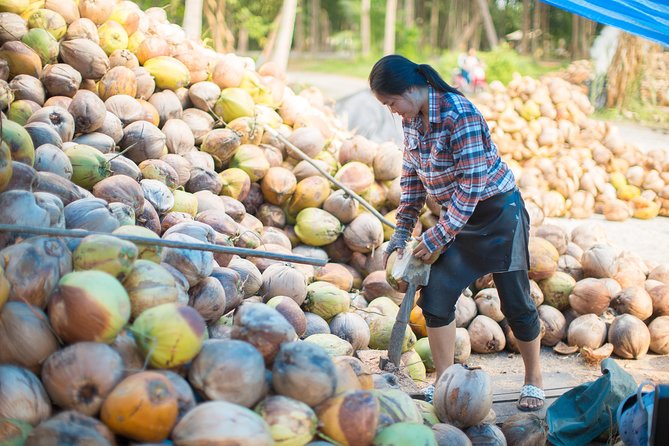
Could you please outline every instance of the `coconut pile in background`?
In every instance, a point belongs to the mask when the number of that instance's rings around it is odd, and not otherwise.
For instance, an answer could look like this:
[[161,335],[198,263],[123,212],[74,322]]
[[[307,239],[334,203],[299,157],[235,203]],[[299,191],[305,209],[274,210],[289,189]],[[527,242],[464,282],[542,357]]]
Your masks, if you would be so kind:
[[[533,425],[537,435],[546,435],[532,416],[510,420],[501,434],[491,413],[492,395],[489,383],[457,365],[449,372],[482,401],[478,408],[447,398],[448,382],[437,386],[435,406],[418,402],[377,374],[371,374],[354,354],[364,349],[386,349],[402,294],[388,284],[381,253],[392,231],[265,129],[274,129],[392,221],[398,204],[401,149],[392,144],[377,144],[342,129],[316,89],[294,93],[271,64],[255,69],[252,59],[216,53],[184,38],[181,28],[167,22],[163,9],[140,10],[133,2],[108,0],[10,1],[0,3],[0,103],[3,112],[0,157],[0,223],[104,232],[76,240],[0,232],[0,436],[27,439],[27,446],[66,437],[67,444],[108,444],[170,440],[177,445],[234,442],[248,444],[308,444],[317,434],[344,444],[388,444],[398,438],[455,439],[512,437]],[[523,190],[542,198],[533,208],[532,276],[544,324],[546,346],[565,341],[576,348],[597,350],[608,340],[618,357],[637,357],[649,350],[667,354],[669,307],[667,265],[651,266],[629,253],[617,252],[592,225],[568,235],[558,228],[540,226],[542,213],[552,216],[543,188],[550,179],[522,148],[517,150],[537,183]],[[502,329],[499,302],[487,278],[480,279],[473,297],[463,296],[458,305],[458,360],[463,361],[470,352],[493,352],[514,344],[512,334]],[[132,235],[188,243],[209,243],[327,259],[325,267],[177,248],[137,245],[114,235]],[[423,381],[431,364],[418,308],[404,337],[403,369],[417,382]],[[426,207],[416,234],[435,223],[435,216]],[[580,317],[600,330],[576,335]],[[534,124],[501,135],[514,141]],[[583,243],[578,231],[592,234]]]

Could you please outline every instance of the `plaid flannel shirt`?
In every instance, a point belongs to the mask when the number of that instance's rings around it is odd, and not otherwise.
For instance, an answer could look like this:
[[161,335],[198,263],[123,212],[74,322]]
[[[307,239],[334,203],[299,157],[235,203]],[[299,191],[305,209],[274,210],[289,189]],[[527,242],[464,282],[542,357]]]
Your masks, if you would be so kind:
[[429,128],[425,131],[422,116],[403,121],[405,144],[401,177],[401,196],[397,214],[397,227],[388,247],[387,252],[403,247],[409,238],[429,193],[443,207],[438,223],[423,233],[422,238],[430,253],[448,245],[467,222],[479,201],[513,189],[516,185],[513,173],[501,159],[491,138],[488,126],[481,114],[469,100],[457,94],[440,92],[429,86]]

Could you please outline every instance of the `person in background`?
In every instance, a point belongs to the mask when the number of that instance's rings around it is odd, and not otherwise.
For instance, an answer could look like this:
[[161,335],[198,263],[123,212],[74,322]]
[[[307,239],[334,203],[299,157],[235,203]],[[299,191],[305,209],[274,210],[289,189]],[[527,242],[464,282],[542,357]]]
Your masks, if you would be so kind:
[[[492,272],[503,310],[517,340],[525,368],[525,377],[517,405],[520,410],[538,410],[544,405],[544,397],[540,358],[540,323],[537,310],[531,297],[528,274],[529,260],[529,218],[512,172],[500,157],[483,116],[467,98],[445,82],[435,69],[428,65],[415,63],[400,55],[390,55],[382,58],[373,67],[369,76],[370,87],[377,100],[402,117],[405,144],[401,177],[401,198],[397,213],[397,226],[384,255],[384,265],[392,251],[398,250],[398,255],[413,255],[427,263],[433,264],[429,284],[423,288],[418,303],[425,317],[429,341],[438,378],[454,361],[455,335],[455,304],[462,291],[478,278]],[[441,207],[441,213],[437,224],[423,233],[416,248],[409,254],[404,249],[429,194]],[[426,399],[431,400],[434,385],[425,389]]]

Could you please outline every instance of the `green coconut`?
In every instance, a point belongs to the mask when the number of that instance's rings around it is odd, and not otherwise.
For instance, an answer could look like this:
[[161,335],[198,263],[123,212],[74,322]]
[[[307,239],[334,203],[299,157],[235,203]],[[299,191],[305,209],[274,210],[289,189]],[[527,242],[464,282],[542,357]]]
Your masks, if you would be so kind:
[[66,343],[89,341],[111,343],[129,320],[130,316],[130,302],[127,292],[116,278],[106,272],[92,270],[88,271],[76,271],[64,275],[58,283],[58,291],[51,297],[48,308],[48,316],[55,333]]
[[101,151],[93,147],[83,144],[77,144],[63,151],[71,161],[73,171],[71,181],[83,188],[91,190],[95,184],[112,175],[112,171],[109,163]]
[[75,271],[88,270],[97,270],[106,272],[112,275],[122,281],[131,270],[134,262],[138,256],[138,248],[131,242],[127,241],[108,235],[96,235],[84,237],[73,253],[73,265]]
[[219,116],[227,123],[239,117],[249,117],[254,116],[254,109],[255,105],[252,97],[245,89],[232,87],[223,89],[214,107],[214,112]]
[[338,314],[349,310],[351,300],[349,294],[345,291],[327,282],[317,281],[307,285],[307,297],[303,305],[304,310],[317,315],[328,321]]
[[43,28],[32,28],[21,39],[21,41],[34,50],[39,56],[43,65],[58,63],[59,47],[59,43],[53,35]]
[[386,389],[380,389],[372,390],[372,392],[377,398],[381,406],[379,424],[381,427],[396,423],[406,422],[413,423],[422,423],[423,418],[421,412],[415,404],[413,400],[407,393],[400,389],[396,388],[388,388]]
[[130,329],[134,336],[140,352],[154,368],[174,368],[190,362],[200,351],[206,336],[206,324],[201,315],[193,307],[172,303],[166,303],[148,309],[141,313],[133,323]]
[[2,119],[2,141],[6,143],[10,150],[12,160],[33,166],[35,158],[35,148],[29,133],[19,124],[7,119]]
[[338,219],[328,212],[318,208],[307,208],[300,211],[297,215],[294,230],[299,239],[304,243],[311,246],[323,246],[335,242],[336,240],[343,231],[343,226]]
[[429,402],[417,399],[414,399],[414,403],[418,408],[421,413],[423,420],[423,424],[430,427],[440,422],[437,416],[436,411],[433,405]]
[[[383,350],[387,350],[389,346],[392,329],[396,318],[387,316],[373,317],[369,322],[370,330],[370,338],[369,347],[372,349]],[[406,328],[402,346],[402,351],[405,352],[412,348],[416,341],[416,336],[408,325]]]
[[28,121],[31,116],[40,108],[39,104],[29,100],[20,99],[18,100],[14,100],[9,107],[6,113],[8,119],[21,125],[25,125]]
[[257,146],[252,144],[242,144],[236,151],[230,162],[230,167],[240,169],[248,175],[251,181],[256,182],[262,179],[269,169],[270,165],[264,153],[264,151]]
[[561,311],[564,311],[570,307],[569,297],[576,284],[576,280],[570,275],[564,272],[557,271],[548,278],[537,282],[544,296],[544,303],[554,307]]
[[15,419],[5,418],[0,418],[0,443],[4,446],[23,446],[33,427],[27,422]]
[[425,338],[418,339],[415,345],[414,344],[414,349],[420,357],[424,364],[427,372],[433,372],[435,369],[432,354],[430,347],[428,337],[423,337]]
[[60,40],[65,34],[67,30],[67,25],[63,16],[56,12],[48,9],[38,9],[29,16],[28,23],[29,28],[42,28],[49,32],[56,40]]
[[425,382],[427,375],[426,367],[421,357],[414,349],[410,349],[402,354],[401,359],[401,363],[405,368],[406,373],[415,381],[420,382]]
[[349,356],[353,354],[353,347],[349,342],[333,334],[321,333],[308,336],[303,340],[306,342],[310,342],[320,346],[321,347],[332,356]]
[[[121,226],[112,232],[113,235],[123,235],[134,236],[153,239],[161,239],[156,233],[149,229],[144,227],[133,225],[124,225],[126,226]],[[137,259],[148,260],[160,264],[161,258],[162,247],[157,245],[138,243],[136,244],[138,251]]]
[[314,411],[306,404],[291,398],[279,395],[268,396],[256,406],[255,411],[262,416],[269,426],[272,436],[277,446],[294,446],[307,444],[315,435],[318,425],[318,419]]
[[375,446],[397,446],[402,445],[423,446],[438,446],[435,435],[430,427],[421,424],[404,422],[388,426],[380,430],[374,439],[372,444]]

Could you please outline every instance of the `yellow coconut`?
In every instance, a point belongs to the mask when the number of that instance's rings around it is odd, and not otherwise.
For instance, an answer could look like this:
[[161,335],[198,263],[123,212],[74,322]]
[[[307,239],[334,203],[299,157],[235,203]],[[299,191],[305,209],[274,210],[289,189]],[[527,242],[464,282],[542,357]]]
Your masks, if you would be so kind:
[[9,41],[4,43],[0,49],[0,58],[7,61],[9,69],[9,79],[21,74],[25,74],[39,78],[42,70],[42,63],[40,57],[32,48],[20,41]]
[[320,176],[313,176],[304,179],[297,183],[294,193],[288,203],[287,210],[289,214],[296,215],[302,210],[310,207],[319,208],[325,201],[331,192],[328,180]]
[[117,3],[114,8],[109,19],[119,23],[124,27],[128,35],[131,35],[137,31],[139,27],[140,17],[140,9],[137,4],[130,1],[122,1]]
[[116,50],[127,49],[129,37],[124,27],[119,23],[109,19],[98,28],[99,40],[99,44],[108,56]]
[[187,192],[181,189],[177,189],[173,191],[174,201],[174,206],[167,212],[181,212],[186,213],[193,216],[193,217],[197,215],[198,208],[198,204],[197,197],[192,193]]
[[30,4],[30,0],[0,0],[0,11],[13,13],[17,14],[21,14],[28,8]]
[[239,117],[249,117],[254,115],[254,102],[252,96],[245,90],[241,88],[225,88],[222,91],[214,107],[214,112],[226,122],[230,122]]
[[[124,225],[116,229],[111,233],[114,235],[123,235],[140,237],[152,239],[153,238],[157,239],[161,238],[156,233],[149,229],[141,226],[129,225]],[[137,259],[154,261],[156,263],[160,263],[162,247],[157,245],[141,243],[137,243],[138,252]]]
[[61,39],[65,34],[67,30],[67,24],[63,16],[56,12],[48,9],[38,9],[29,16],[28,23],[29,28],[41,28],[46,30],[57,40]]
[[188,69],[183,63],[171,56],[158,56],[147,60],[143,65],[155,79],[156,84],[159,88],[175,90],[179,88],[188,86],[190,82],[190,73]]
[[101,99],[104,101],[113,96],[120,95],[127,95],[131,97],[135,97],[137,90],[136,74],[130,69],[124,66],[117,66],[112,68],[106,73],[102,77],[98,84],[98,93]]

